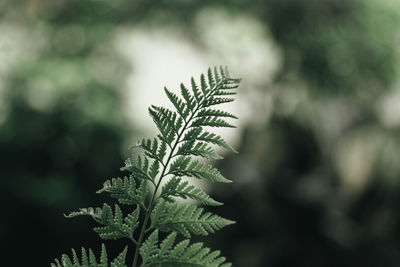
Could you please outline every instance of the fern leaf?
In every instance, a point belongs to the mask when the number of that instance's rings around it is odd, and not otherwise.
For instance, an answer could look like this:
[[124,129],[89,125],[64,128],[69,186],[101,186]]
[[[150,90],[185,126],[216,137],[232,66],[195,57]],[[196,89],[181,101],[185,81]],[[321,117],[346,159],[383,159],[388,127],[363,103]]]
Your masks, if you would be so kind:
[[150,162],[147,156],[141,157],[143,156],[138,155],[135,157],[131,157],[126,159],[125,162],[125,166],[120,169],[123,171],[127,171],[131,172],[133,176],[138,178],[141,179],[147,179],[151,181],[152,181],[152,177],[148,174],[149,168],[149,164]]
[[204,74],[201,74],[200,78],[201,84],[201,89],[204,96],[206,96],[210,90],[210,88],[208,88],[208,86],[206,82]]
[[150,109],[151,110],[157,114],[157,119],[160,119],[160,125],[166,125],[167,129],[171,129],[171,132],[175,135],[177,135],[183,124],[182,116],[181,118],[176,112],[172,111],[168,108],[160,107],[152,105]]
[[229,103],[234,101],[234,98],[228,98],[218,97],[214,97],[214,98],[204,101],[203,106],[204,107],[209,107],[215,105],[223,104],[225,103]]
[[134,231],[138,225],[139,212],[140,208],[138,207],[130,214],[127,217],[123,218],[123,215],[118,205],[115,205],[114,215],[112,209],[108,204],[104,203],[103,208],[97,208],[95,209],[91,207],[87,208],[82,208],[77,212],[72,212],[65,217],[70,218],[80,216],[89,216],[93,218],[98,223],[104,225],[99,227],[95,227],[93,230],[98,233],[100,238],[105,239],[117,239],[125,237],[131,239]]
[[230,113],[224,111],[212,109],[203,109],[196,115],[199,117],[211,117],[209,116],[216,117],[227,117],[236,119],[238,118],[234,115]]
[[[214,70],[214,77],[217,83],[221,83],[219,82],[223,79],[219,76],[221,75],[218,73],[218,69],[215,65]],[[223,75],[225,74],[221,73],[222,76],[225,76]]]
[[238,153],[235,149],[228,144],[223,138],[213,133],[211,133],[206,131],[197,136],[196,139],[199,140],[209,143],[215,144],[219,146],[229,150],[235,153]]
[[131,213],[127,215],[124,219],[125,224],[122,224],[122,228],[123,232],[127,233],[131,238],[133,238],[133,234],[139,225],[139,222],[140,208],[138,205],[135,210]]
[[156,228],[164,232],[175,231],[182,234],[186,237],[190,237],[192,233],[196,235],[207,235],[221,229],[226,226],[234,223],[234,222],[209,212],[203,212],[204,210],[193,205],[184,205],[180,206],[176,203],[172,205],[167,205],[166,201],[160,201],[154,209],[151,215],[151,220],[152,227]]
[[149,170],[149,175],[151,178],[153,182],[155,180],[157,175],[159,172],[160,165],[159,161],[153,161],[153,162],[150,167]]
[[223,127],[236,128],[236,127],[226,121],[225,120],[213,117],[200,117],[196,119],[195,119],[191,125],[191,127],[200,127],[204,126],[215,127]]
[[182,142],[182,144],[178,149],[176,156],[178,155],[187,156],[187,155],[200,156],[206,158],[218,159],[222,159],[222,157],[215,152],[214,149],[209,146],[205,143],[201,142],[197,142],[197,144],[195,140],[188,140],[190,141],[186,141]]
[[197,84],[196,83],[193,77],[191,79],[191,86],[194,97],[199,104],[203,98],[201,95],[200,91]]
[[100,259],[100,263],[102,267],[108,267],[108,260],[106,248],[104,244],[102,244],[101,253]]
[[110,196],[117,199],[119,203],[127,205],[132,205],[139,204],[144,205],[144,201],[146,197],[147,192],[147,185],[146,180],[142,180],[140,187],[136,190],[136,183],[134,178],[132,175],[129,178],[124,176],[124,179],[118,178],[113,178],[104,182],[103,187],[96,192],[99,194],[105,192],[110,193]]
[[178,128],[179,124],[176,120],[177,116],[176,112],[171,111],[165,108],[155,106],[151,106],[149,109],[149,113],[152,117],[160,133],[159,137],[162,141],[163,139],[169,146],[173,142],[174,138],[178,133]]
[[[204,248],[202,243],[195,243],[189,246],[189,240],[182,241],[173,246],[176,236],[175,231],[168,235],[160,245],[158,243],[158,230],[155,230],[144,244],[145,249],[140,251],[143,260],[142,267],[158,266],[185,267],[189,266],[206,267],[220,267],[225,261],[225,257],[219,257],[220,252],[216,251],[210,252],[210,248]],[[225,266],[230,266],[227,262]]]
[[189,91],[182,82],[180,86],[181,90],[181,94],[185,100],[186,104],[191,111],[194,112],[194,109],[196,105],[194,99],[194,97],[192,97]]
[[200,162],[196,160],[191,161],[190,157],[183,156],[179,156],[170,166],[169,174],[177,176],[186,176],[193,177],[201,179],[202,178],[206,179],[212,182],[230,183],[231,181],[222,176],[222,175],[219,171],[209,164]]
[[[108,261],[106,248],[104,244],[102,244],[101,253],[99,264],[93,252],[90,248],[88,254],[85,248],[82,249],[81,261],[79,260],[77,255],[74,249],[72,249],[72,257],[65,254],[62,255],[61,260],[55,259],[55,263],[51,263],[51,267],[109,267],[109,263]],[[125,260],[127,250],[127,246],[118,257],[114,259],[111,263],[111,267],[126,267]]]
[[125,264],[125,260],[127,251],[127,247],[125,247],[125,249],[120,253],[118,257],[114,259],[111,263],[111,266],[109,267],[126,267],[127,265]]
[[164,88],[165,92],[167,96],[176,109],[180,116],[185,120],[186,120],[189,114],[189,108],[186,108],[186,107],[183,101],[175,94],[170,91],[165,87]]
[[143,263],[148,262],[149,262],[157,255],[158,249],[158,231],[154,231],[147,239],[146,242],[144,242],[140,249],[140,253],[142,257]]
[[211,68],[209,68],[207,73],[208,77],[208,82],[211,88],[212,88],[216,86],[216,82],[214,78],[213,73],[212,74]]
[[187,131],[182,141],[189,141],[196,140],[197,136],[199,136],[202,131],[202,128],[200,127],[193,127]]
[[143,149],[145,151],[145,155],[149,157],[162,163],[163,159],[164,159],[165,153],[161,152],[166,149],[166,145],[165,142],[161,141],[160,147],[159,144],[158,138],[153,138],[153,140],[147,139],[142,139],[142,141],[138,143],[135,147],[139,147]]
[[170,197],[180,197],[184,199],[189,198],[197,201],[204,205],[217,206],[222,205],[222,203],[214,200],[206,193],[202,190],[192,185],[189,185],[188,181],[182,182],[181,178],[177,177],[173,177],[163,186],[160,197],[169,202],[175,201]]

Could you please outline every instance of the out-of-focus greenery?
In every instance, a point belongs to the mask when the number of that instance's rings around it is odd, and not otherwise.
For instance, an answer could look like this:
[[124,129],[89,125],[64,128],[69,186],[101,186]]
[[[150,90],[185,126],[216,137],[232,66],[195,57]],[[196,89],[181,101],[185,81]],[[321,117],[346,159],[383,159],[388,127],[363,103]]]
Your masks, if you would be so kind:
[[[246,15],[258,21],[281,52],[282,62],[272,81],[242,88],[242,96],[255,92],[258,99],[248,98],[258,121],[249,121],[243,129],[239,155],[227,157],[221,164],[222,172],[236,182],[230,187],[213,187],[217,200],[226,203],[218,213],[239,222],[209,239],[237,266],[399,266],[400,240],[400,130],[400,95],[398,85],[400,3],[394,0],[322,0],[127,1],[30,0],[0,2],[0,104],[1,198],[4,208],[0,232],[0,247],[3,253],[3,263],[12,259],[16,266],[43,266],[71,247],[87,246],[98,247],[95,235],[85,232],[88,227],[63,219],[60,213],[82,206],[96,205],[94,193],[103,180],[117,175],[123,160],[120,151],[132,134],[122,111],[122,86],[131,70],[125,60],[114,50],[113,39],[120,28],[171,26],[181,30],[194,45],[215,54],[209,40],[204,40],[197,24],[197,15],[205,10],[222,10],[234,17]],[[256,101],[267,100],[268,112],[262,117]],[[238,74],[250,72],[239,65],[233,67]],[[252,72],[263,74],[265,70],[250,67]],[[244,39],[248,33],[244,30],[241,34]]]

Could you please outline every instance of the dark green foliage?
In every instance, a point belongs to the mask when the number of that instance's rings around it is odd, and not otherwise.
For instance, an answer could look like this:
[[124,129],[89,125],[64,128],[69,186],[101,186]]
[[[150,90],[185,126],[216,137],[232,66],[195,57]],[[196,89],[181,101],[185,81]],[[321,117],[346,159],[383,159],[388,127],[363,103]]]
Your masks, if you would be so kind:
[[[189,239],[192,235],[207,235],[235,222],[205,211],[193,204],[183,204],[176,202],[176,198],[191,199],[205,205],[214,206],[223,204],[211,198],[207,193],[183,180],[190,177],[216,182],[227,183],[231,182],[209,163],[205,163],[193,157],[221,159],[212,146],[216,145],[237,152],[218,135],[205,131],[202,127],[235,127],[225,119],[238,117],[222,110],[210,108],[212,106],[233,101],[233,98],[224,98],[219,96],[236,94],[232,90],[238,86],[240,79],[230,78],[227,69],[221,68],[208,69],[207,76],[200,75],[200,88],[192,77],[191,82],[191,93],[185,86],[181,85],[182,98],[165,88],[165,93],[175,108],[175,111],[163,107],[151,106],[149,112],[160,133],[153,139],[142,139],[134,148],[140,148],[143,153],[136,153],[127,159],[122,170],[130,172],[129,176],[122,178],[113,178],[104,182],[103,186],[97,193],[107,192],[122,205],[137,206],[132,212],[124,216],[120,207],[115,203],[114,211],[106,202],[102,208],[83,208],[65,217],[88,216],[101,225],[93,229],[103,239],[114,239],[127,238],[136,246],[132,267],[138,265],[139,251],[142,258],[140,266],[230,266],[218,251],[211,252],[209,248],[203,248],[202,242],[189,245],[188,239],[174,244],[178,233]],[[69,266],[73,267],[86,266],[108,266],[107,256],[103,245],[100,264],[96,262],[93,252],[89,249],[89,257],[83,249],[81,262],[73,249],[72,261],[67,255],[62,255],[62,265],[58,260],[51,266]],[[125,257],[127,249],[109,265],[117,267],[126,266]],[[171,232],[162,242],[158,241],[158,231]],[[144,215],[144,222],[139,221],[141,209]],[[149,236],[144,240],[149,231],[154,231]],[[167,181],[161,188],[162,180]]]

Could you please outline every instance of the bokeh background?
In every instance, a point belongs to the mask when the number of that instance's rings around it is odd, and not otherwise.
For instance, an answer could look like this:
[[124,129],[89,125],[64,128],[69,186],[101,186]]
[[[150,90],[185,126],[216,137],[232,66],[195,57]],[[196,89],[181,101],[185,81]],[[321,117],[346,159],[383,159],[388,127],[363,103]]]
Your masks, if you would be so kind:
[[[216,163],[224,175],[234,180],[234,184],[208,186],[208,191],[225,205],[213,210],[238,222],[205,239],[208,245],[221,250],[235,266],[302,267],[340,266],[351,267],[400,266],[400,85],[399,80],[400,24],[400,2],[396,0],[192,0],[184,1],[112,0],[17,0],[0,2],[0,201],[1,205],[0,244],[3,266],[45,266],[71,248],[92,247],[98,252],[100,241],[91,229],[93,223],[86,217],[68,221],[61,214],[82,207],[101,205],[105,198],[94,193],[106,179],[123,175],[119,170],[129,153],[128,146],[143,136],[156,133],[146,108],[150,104],[164,104],[163,85],[175,91],[179,83],[206,71],[209,66],[228,65],[233,75],[244,78],[237,101],[227,107],[240,117],[237,129],[221,132],[241,153],[234,155],[221,151],[225,159]],[[117,241],[106,242],[114,256],[123,245]]]

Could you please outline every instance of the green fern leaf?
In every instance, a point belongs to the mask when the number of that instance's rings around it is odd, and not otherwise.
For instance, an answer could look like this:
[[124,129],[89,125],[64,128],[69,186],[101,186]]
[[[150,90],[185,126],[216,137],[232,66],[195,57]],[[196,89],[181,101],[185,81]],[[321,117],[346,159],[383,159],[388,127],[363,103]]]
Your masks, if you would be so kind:
[[213,74],[211,70],[211,68],[209,68],[207,73],[208,77],[208,82],[211,88],[214,88],[216,86],[216,82],[214,78]]
[[231,181],[222,176],[222,175],[219,171],[209,164],[200,162],[196,160],[192,161],[190,157],[183,156],[179,156],[170,166],[169,174],[177,176],[186,176],[193,177],[201,179],[203,178],[208,180],[212,182],[230,183]]
[[[219,84],[221,82],[222,78],[221,78],[217,67],[215,65],[214,70],[214,77],[217,83]],[[222,71],[221,75],[224,76],[224,74]]]
[[144,242],[140,249],[140,253],[142,257],[143,263],[148,262],[149,262],[157,255],[158,251],[158,231],[154,231],[147,239],[146,242]]
[[104,203],[103,208],[97,208],[95,209],[91,207],[87,208],[82,208],[77,212],[72,212],[68,215],[66,215],[67,218],[71,218],[79,216],[91,216],[97,223],[104,225],[100,227],[95,227],[93,230],[98,233],[100,238],[105,239],[117,239],[125,237],[131,239],[134,231],[138,225],[137,221],[139,216],[139,207],[129,215],[125,218],[123,218],[123,215],[118,205],[115,205],[115,209],[114,214],[111,208],[108,204]]
[[167,96],[176,109],[180,116],[185,120],[186,120],[189,115],[190,108],[186,108],[186,107],[185,103],[175,94],[170,91],[165,87],[164,88],[165,92]]
[[235,153],[238,153],[235,149],[228,144],[223,138],[213,133],[211,133],[206,131],[197,136],[196,139],[202,141],[209,143],[215,144],[219,146],[229,150]]
[[201,142],[197,142],[194,140],[190,140],[182,142],[182,144],[178,149],[176,156],[180,155],[184,156],[191,155],[195,156],[199,156],[209,159],[207,158],[218,159],[222,159],[222,157],[215,152],[214,149],[209,146],[205,143]]
[[171,197],[180,197],[184,199],[189,198],[197,201],[204,205],[217,206],[222,205],[222,203],[214,200],[206,193],[202,190],[192,185],[189,185],[188,181],[182,182],[181,178],[177,177],[173,177],[163,186],[160,197],[169,202],[175,202]]
[[161,145],[159,147],[159,142],[157,138],[153,138],[153,140],[147,139],[143,139],[135,146],[133,147],[138,147],[142,148],[145,152],[145,155],[161,163],[162,163],[163,160],[165,155],[165,151],[163,154],[163,150],[166,150],[166,146],[165,142],[161,141]]
[[109,267],[126,267],[127,265],[125,264],[125,260],[127,251],[127,247],[125,247],[125,249],[120,253],[118,257],[114,259],[111,263],[111,266]]
[[185,267],[189,266],[206,267],[211,267],[230,266],[229,262],[222,265],[225,261],[225,257],[219,257],[220,252],[216,251],[210,252],[210,248],[204,248],[202,243],[195,243],[189,246],[189,240],[184,240],[173,246],[176,236],[175,231],[168,235],[160,245],[158,243],[158,230],[155,230],[149,237],[147,241],[143,245],[146,249],[141,250],[141,254],[143,259],[142,267],[158,266],[173,267]]
[[190,237],[191,233],[198,235],[207,235],[221,229],[226,226],[234,223],[234,222],[209,212],[203,212],[204,210],[193,205],[185,205],[179,206],[178,204],[168,205],[166,201],[160,201],[154,209],[151,215],[151,223],[152,227],[164,232],[176,231],[176,232],[180,233],[186,237]]
[[228,117],[236,119],[238,118],[234,115],[224,111],[212,109],[203,109],[196,115],[199,117]]
[[181,94],[185,100],[187,107],[191,110],[189,111],[194,112],[194,108],[196,107],[194,96],[193,98],[189,91],[182,82],[180,86],[181,90]]
[[122,228],[123,232],[128,234],[130,238],[133,238],[133,234],[139,225],[139,222],[140,208],[138,205],[135,210],[131,213],[127,215],[124,219],[125,224],[122,224]]
[[135,156],[137,157],[131,157],[126,159],[125,162],[125,166],[120,170],[124,171],[128,171],[131,172],[133,176],[138,178],[141,179],[146,179],[152,181],[152,177],[148,174],[150,161],[149,160],[146,156],[143,157],[139,155]]
[[108,260],[106,248],[104,244],[102,244],[101,254],[100,259],[100,265],[103,267],[108,267]]
[[204,109],[206,107],[208,107],[221,104],[233,102],[234,100],[234,98],[228,98],[218,97],[214,97],[216,98],[209,99],[205,101],[204,101],[203,105]]
[[201,95],[200,91],[196,82],[192,76],[191,79],[191,86],[194,97],[196,99],[197,103],[200,103],[203,98]]
[[105,192],[110,193],[110,196],[117,199],[119,203],[127,205],[132,205],[139,204],[144,205],[144,201],[148,192],[147,189],[147,185],[146,180],[142,180],[141,185],[137,191],[136,184],[135,180],[132,175],[129,178],[124,176],[124,179],[118,178],[113,178],[104,182],[103,187],[96,192],[99,194]]
[[[51,267],[109,267],[106,248],[104,244],[102,244],[101,254],[99,264],[93,252],[90,248],[88,254],[86,249],[82,247],[82,252],[81,261],[79,261],[78,257],[74,249],[72,249],[72,258],[65,254],[62,255],[61,260],[55,259],[55,263],[51,263]],[[127,250],[127,246],[118,257],[114,259],[111,263],[111,267],[126,267],[125,260]]]
[[203,93],[204,96],[207,96],[208,92],[209,94],[210,89],[209,89],[207,84],[205,78],[204,74],[201,74],[200,78],[201,84],[201,89]]
[[165,108],[161,107],[154,106],[152,105],[149,109],[149,113],[152,117],[157,127],[160,132],[159,138],[164,141],[170,146],[174,139],[174,138],[178,133],[180,126],[179,124],[182,124],[182,120],[179,116],[179,120],[177,122],[177,113]]
[[191,125],[190,127],[200,127],[204,126],[215,127],[223,127],[236,128],[236,127],[226,121],[225,120],[213,117],[200,117],[196,119],[195,119]]

